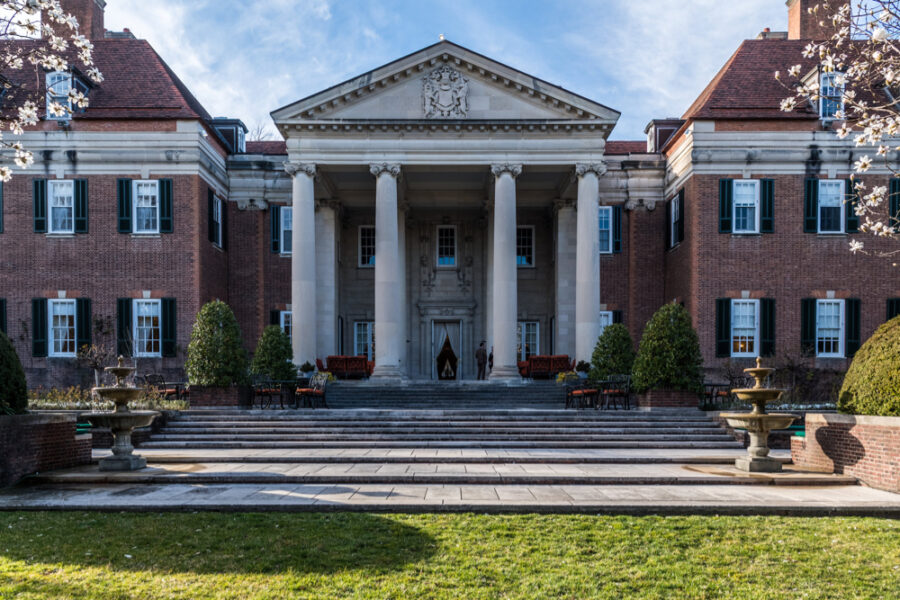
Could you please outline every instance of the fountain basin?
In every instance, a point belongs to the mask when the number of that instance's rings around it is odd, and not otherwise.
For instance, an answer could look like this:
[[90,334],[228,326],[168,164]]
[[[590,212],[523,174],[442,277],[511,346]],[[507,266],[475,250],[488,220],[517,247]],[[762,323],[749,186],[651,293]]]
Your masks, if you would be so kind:
[[742,401],[755,403],[762,402],[773,402],[779,399],[783,392],[781,389],[769,388],[744,388],[742,389],[733,389],[732,392]]
[[112,430],[132,430],[136,428],[149,426],[152,422],[160,413],[153,411],[128,411],[130,412],[119,413],[107,412],[87,413],[80,415],[89,421],[92,426],[104,428],[108,428]]
[[800,418],[796,415],[784,413],[755,413],[724,413],[720,415],[732,428],[743,428],[748,432],[750,439],[747,456],[737,458],[735,462],[736,468],[749,472],[782,472],[782,466],[781,462],[769,456],[768,438],[770,431],[789,427],[796,420]]
[[[104,399],[115,403],[117,412],[127,405],[128,402],[136,399],[140,395],[141,390],[137,388],[127,387],[98,387],[91,390]],[[103,414],[101,413],[92,413],[95,414]]]
[[146,459],[133,453],[134,448],[131,442],[133,428],[149,426],[160,413],[153,411],[139,411],[131,412],[126,410],[119,412],[88,413],[81,415],[96,427],[109,428],[113,436],[112,456],[105,457],[99,461],[99,471],[129,471],[145,468],[147,463]]
[[785,429],[791,425],[791,424],[800,417],[796,415],[783,413],[767,413],[763,414],[745,413],[722,413],[720,416],[726,420],[731,427],[744,429],[758,432]]

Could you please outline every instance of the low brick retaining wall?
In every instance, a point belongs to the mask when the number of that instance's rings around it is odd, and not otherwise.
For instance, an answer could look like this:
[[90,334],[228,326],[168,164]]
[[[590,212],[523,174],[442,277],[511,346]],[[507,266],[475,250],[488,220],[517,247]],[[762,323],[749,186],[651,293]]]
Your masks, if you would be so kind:
[[190,390],[189,403],[192,408],[201,407],[227,407],[250,406],[252,390],[247,386],[216,387],[196,386],[191,385]]
[[76,417],[72,414],[51,414],[32,414],[12,416],[0,416],[0,486],[12,485],[24,477],[35,473],[87,464],[91,463],[91,434],[76,435]]
[[650,410],[664,408],[699,408],[700,397],[697,393],[678,390],[650,390],[642,394],[637,394],[637,407],[641,410]]
[[808,470],[851,475],[871,487],[900,493],[900,417],[882,417],[811,413],[806,416],[806,438],[792,438],[791,450],[793,462],[797,467]]

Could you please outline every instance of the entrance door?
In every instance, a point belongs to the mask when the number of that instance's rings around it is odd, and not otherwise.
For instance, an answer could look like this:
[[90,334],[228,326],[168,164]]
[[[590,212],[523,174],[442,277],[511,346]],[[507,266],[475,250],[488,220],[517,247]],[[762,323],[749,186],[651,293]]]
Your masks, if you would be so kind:
[[459,321],[434,321],[432,329],[432,371],[434,379],[443,380],[456,380],[461,378],[462,362],[460,356],[461,344],[460,336],[461,326]]

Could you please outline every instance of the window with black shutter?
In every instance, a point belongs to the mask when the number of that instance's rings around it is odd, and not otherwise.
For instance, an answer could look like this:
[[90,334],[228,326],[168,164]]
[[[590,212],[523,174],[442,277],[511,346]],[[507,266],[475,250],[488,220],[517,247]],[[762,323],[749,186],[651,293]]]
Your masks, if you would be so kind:
[[889,298],[887,301],[887,307],[886,320],[890,320],[900,315],[900,298]]
[[117,354],[128,357],[132,356],[133,338],[132,327],[133,323],[132,316],[132,308],[133,302],[131,298],[119,298],[117,301]]
[[733,179],[719,179],[719,233],[732,233],[733,203]]
[[47,179],[35,179],[33,182],[33,229],[35,233],[47,233]]
[[270,205],[271,231],[271,252],[277,254],[281,252],[280,233],[280,207],[276,205]]
[[88,233],[88,181],[85,179],[76,179],[74,182],[74,233]]
[[163,357],[175,357],[177,352],[177,329],[176,298],[162,298],[161,303],[161,341],[162,339],[161,353]]
[[92,345],[92,304],[90,299],[84,298],[78,298],[76,302],[76,351],[80,351],[83,347]]
[[118,211],[117,226],[118,233],[132,233],[132,179],[117,179],[117,207]]
[[7,303],[6,299],[0,299],[0,332],[8,335],[7,322]]
[[716,302],[716,357],[731,357],[731,298],[718,298]]
[[48,302],[46,298],[36,298],[32,300],[32,355],[35,357],[46,357],[48,354],[48,323],[47,310]]

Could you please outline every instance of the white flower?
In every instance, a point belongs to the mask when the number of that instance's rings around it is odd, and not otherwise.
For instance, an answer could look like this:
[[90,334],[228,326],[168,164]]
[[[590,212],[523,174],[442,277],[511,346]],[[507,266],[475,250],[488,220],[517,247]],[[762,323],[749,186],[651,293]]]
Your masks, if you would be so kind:
[[9,167],[5,166],[0,166],[0,181],[5,182],[9,182],[12,176],[12,171]]
[[864,246],[863,242],[856,240],[852,240],[849,242],[850,246],[850,251],[855,254],[862,250]]
[[837,131],[837,136],[841,139],[846,138],[851,132],[850,128],[845,121]]
[[883,42],[887,39],[888,35],[887,31],[882,27],[877,27],[872,33],[872,40],[876,42]]
[[781,110],[785,112],[792,112],[796,107],[797,103],[794,97],[784,99],[781,103]]
[[885,145],[881,145],[878,149],[877,154],[880,156],[886,156],[889,150],[889,147]]
[[857,160],[854,164],[854,169],[858,172],[862,173],[867,171],[871,166],[871,158],[866,155]]
[[873,60],[876,62],[880,62],[882,60],[883,56],[881,52],[876,50],[877,51],[873,51],[871,55]]
[[793,77],[798,77],[800,74],[801,69],[802,65],[798,64],[793,66],[788,70],[789,75]]

